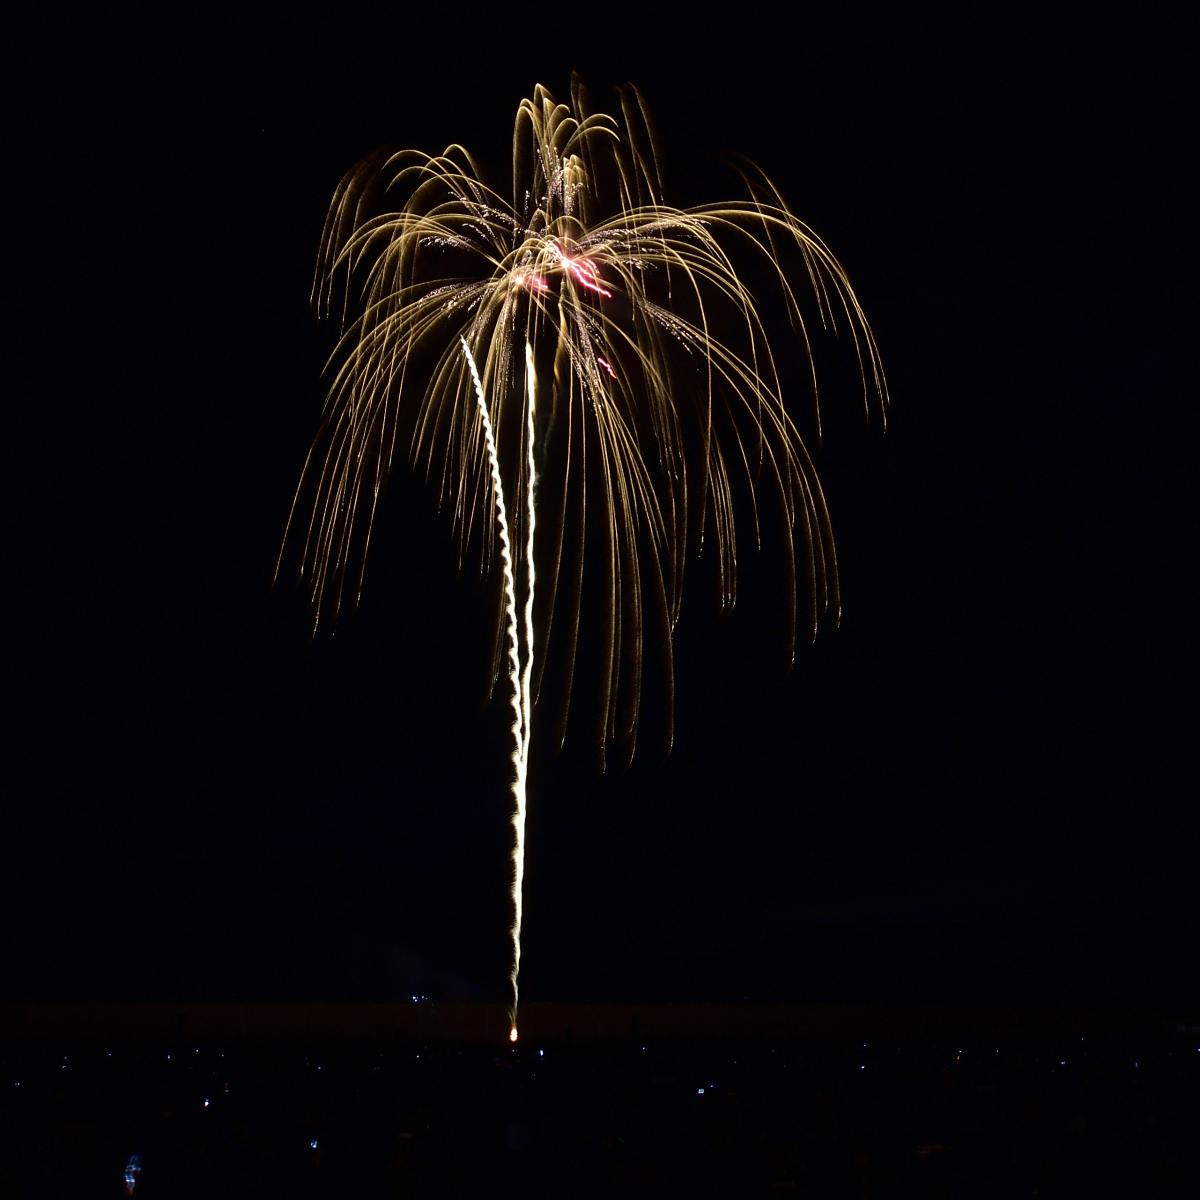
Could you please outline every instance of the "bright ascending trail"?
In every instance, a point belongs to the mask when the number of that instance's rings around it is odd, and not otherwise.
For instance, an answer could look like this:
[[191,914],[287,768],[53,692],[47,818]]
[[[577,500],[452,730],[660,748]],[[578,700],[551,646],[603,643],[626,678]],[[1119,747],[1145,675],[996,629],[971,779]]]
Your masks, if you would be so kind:
[[526,484],[526,601],[524,611],[524,660],[522,664],[515,579],[507,514],[494,432],[477,366],[465,339],[460,339],[474,385],[484,436],[497,512],[506,607],[509,672],[512,694],[514,748],[512,758],[514,770],[512,786],[514,809],[512,823],[514,830],[512,900],[513,904],[510,1026],[510,1040],[516,1042],[523,901],[524,859],[528,769],[532,711],[531,684],[534,639],[533,614],[535,583],[534,548],[535,507],[535,418],[536,384],[532,347],[526,342],[527,417],[526,430],[527,467]]

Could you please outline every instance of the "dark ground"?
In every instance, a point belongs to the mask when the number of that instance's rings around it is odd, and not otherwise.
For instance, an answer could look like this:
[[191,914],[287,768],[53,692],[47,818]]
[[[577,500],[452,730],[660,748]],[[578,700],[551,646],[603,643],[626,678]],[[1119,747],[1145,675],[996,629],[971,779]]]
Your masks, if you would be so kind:
[[[1200,1027],[1175,1017],[1113,1014],[652,1009],[531,1011],[530,1025],[556,1026],[561,1036],[539,1040],[529,1031],[517,1050],[483,1037],[502,1011],[417,1005],[392,1013],[403,1036],[329,1037],[346,1012],[228,1009],[221,1014],[195,1009],[177,1020],[174,1035],[159,1035],[168,1005],[149,1015],[150,1036],[66,1038],[42,1026],[43,1036],[13,1041],[14,1012],[7,1013],[0,1113],[12,1142],[3,1159],[4,1194],[15,1197],[449,1196],[517,1193],[528,1196],[690,1195],[1015,1197],[1193,1195],[1198,1176],[1196,1137]],[[240,1020],[255,1036],[204,1036]],[[673,1022],[707,1036],[671,1037],[663,1028]],[[132,1194],[125,1191],[126,1170],[140,1163]],[[307,1020],[315,1035],[297,1035]]]

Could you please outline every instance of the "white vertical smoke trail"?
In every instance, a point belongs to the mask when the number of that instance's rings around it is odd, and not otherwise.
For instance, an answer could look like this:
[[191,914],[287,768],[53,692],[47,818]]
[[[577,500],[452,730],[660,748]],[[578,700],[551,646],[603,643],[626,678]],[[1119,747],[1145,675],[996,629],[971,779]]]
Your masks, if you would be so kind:
[[512,965],[510,979],[512,991],[510,1040],[517,1041],[517,1012],[519,996],[520,942],[523,910],[522,903],[528,765],[531,718],[530,686],[533,648],[534,559],[533,552],[535,463],[534,448],[534,412],[536,389],[532,350],[526,342],[527,394],[527,522],[526,549],[527,593],[524,617],[525,635],[525,662],[522,668],[518,628],[516,590],[508,522],[495,436],[478,370],[465,338],[460,339],[475,387],[496,504],[506,605],[509,672],[512,694],[514,748],[512,758],[514,773],[512,786],[514,806],[513,886]]

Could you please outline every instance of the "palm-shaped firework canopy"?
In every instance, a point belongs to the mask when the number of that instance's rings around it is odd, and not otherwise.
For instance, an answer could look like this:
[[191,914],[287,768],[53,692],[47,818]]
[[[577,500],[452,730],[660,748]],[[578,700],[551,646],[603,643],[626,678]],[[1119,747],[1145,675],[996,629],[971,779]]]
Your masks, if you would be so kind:
[[[873,335],[841,264],[756,169],[742,172],[746,200],[682,209],[664,204],[658,157],[643,98],[633,86],[619,90],[620,118],[590,112],[583,87],[573,78],[569,107],[540,87],[517,108],[511,201],[489,186],[473,156],[458,144],[435,156],[413,151],[373,154],[348,173],[335,193],[323,234],[313,295],[320,313],[339,312],[342,323],[322,425],[296,496],[313,498],[303,555],[316,615],[340,607],[349,570],[359,586],[380,495],[399,440],[433,479],[453,512],[463,551],[477,539],[486,566],[502,534],[518,777],[518,858],[523,834],[523,761],[527,764],[533,629],[540,643],[535,695],[550,644],[559,643],[563,668],[562,734],[571,697],[583,608],[585,566],[601,582],[599,749],[620,740],[631,755],[641,706],[645,613],[657,614],[669,688],[671,633],[678,618],[689,546],[707,535],[716,552],[722,600],[732,604],[736,583],[735,492],[748,496],[756,530],[761,492],[774,493],[783,509],[793,614],[800,577],[808,626],[838,603],[836,560],[826,504],[808,452],[783,398],[772,344],[738,263],[755,260],[778,288],[817,393],[808,328],[798,297],[802,281],[820,325],[848,329],[857,356],[865,404],[886,405],[886,388]],[[526,638],[522,665],[504,493],[524,498],[512,511],[516,539],[526,545]],[[535,613],[533,525],[536,476],[540,577]],[[514,951],[519,954],[520,861]]]
[[[821,240],[790,212],[764,176],[744,174],[748,200],[679,210],[662,203],[658,161],[642,97],[633,87],[620,91],[621,119],[589,113],[583,87],[573,79],[571,106],[560,104],[540,85],[519,107],[514,128],[512,201],[488,186],[470,152],[455,144],[436,157],[413,151],[373,155],[355,167],[336,190],[323,235],[313,296],[321,312],[340,311],[344,331],[335,354],[323,429],[305,472],[315,497],[304,551],[315,611],[337,610],[351,565],[360,583],[376,507],[400,435],[452,505],[463,548],[477,535],[489,562],[495,536],[481,427],[459,338],[464,336],[477,358],[507,476],[524,490],[524,342],[530,342],[553,387],[541,407],[553,441],[543,446],[543,530],[542,643],[556,618],[570,664],[578,639],[584,541],[606,587],[600,743],[636,728],[646,602],[661,613],[667,637],[678,616],[689,543],[706,530],[717,554],[723,600],[732,603],[736,584],[733,475],[743,472],[752,505],[766,481],[784,505],[789,530],[789,579],[801,578],[807,624],[838,603],[836,561],[825,501],[807,450],[781,394],[774,351],[733,258],[748,249],[772,270],[805,354],[810,342],[795,283],[782,265],[791,256],[814,299],[816,320],[848,329],[860,364],[865,402],[886,392],[874,338],[843,269]],[[599,516],[584,531],[585,509]]]

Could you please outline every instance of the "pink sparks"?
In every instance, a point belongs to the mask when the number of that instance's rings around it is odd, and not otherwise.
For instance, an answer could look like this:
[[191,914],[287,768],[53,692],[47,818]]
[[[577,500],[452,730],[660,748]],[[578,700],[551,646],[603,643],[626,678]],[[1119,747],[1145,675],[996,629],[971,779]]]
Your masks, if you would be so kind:
[[596,362],[614,379],[616,379],[615,372],[609,362],[603,357],[597,356]]
[[587,259],[575,259],[565,254],[557,242],[552,242],[551,245],[559,257],[563,266],[580,286],[587,290],[593,291],[602,297],[607,298],[612,297],[612,292],[601,284],[596,268]]
[[570,260],[564,259],[564,264],[567,265],[572,275],[579,284],[586,289],[593,291],[605,298],[611,297],[612,292],[600,283],[594,267],[585,260]]
[[528,274],[518,273],[513,276],[514,286],[525,287],[530,291],[547,292],[551,287],[544,277],[532,273]]

